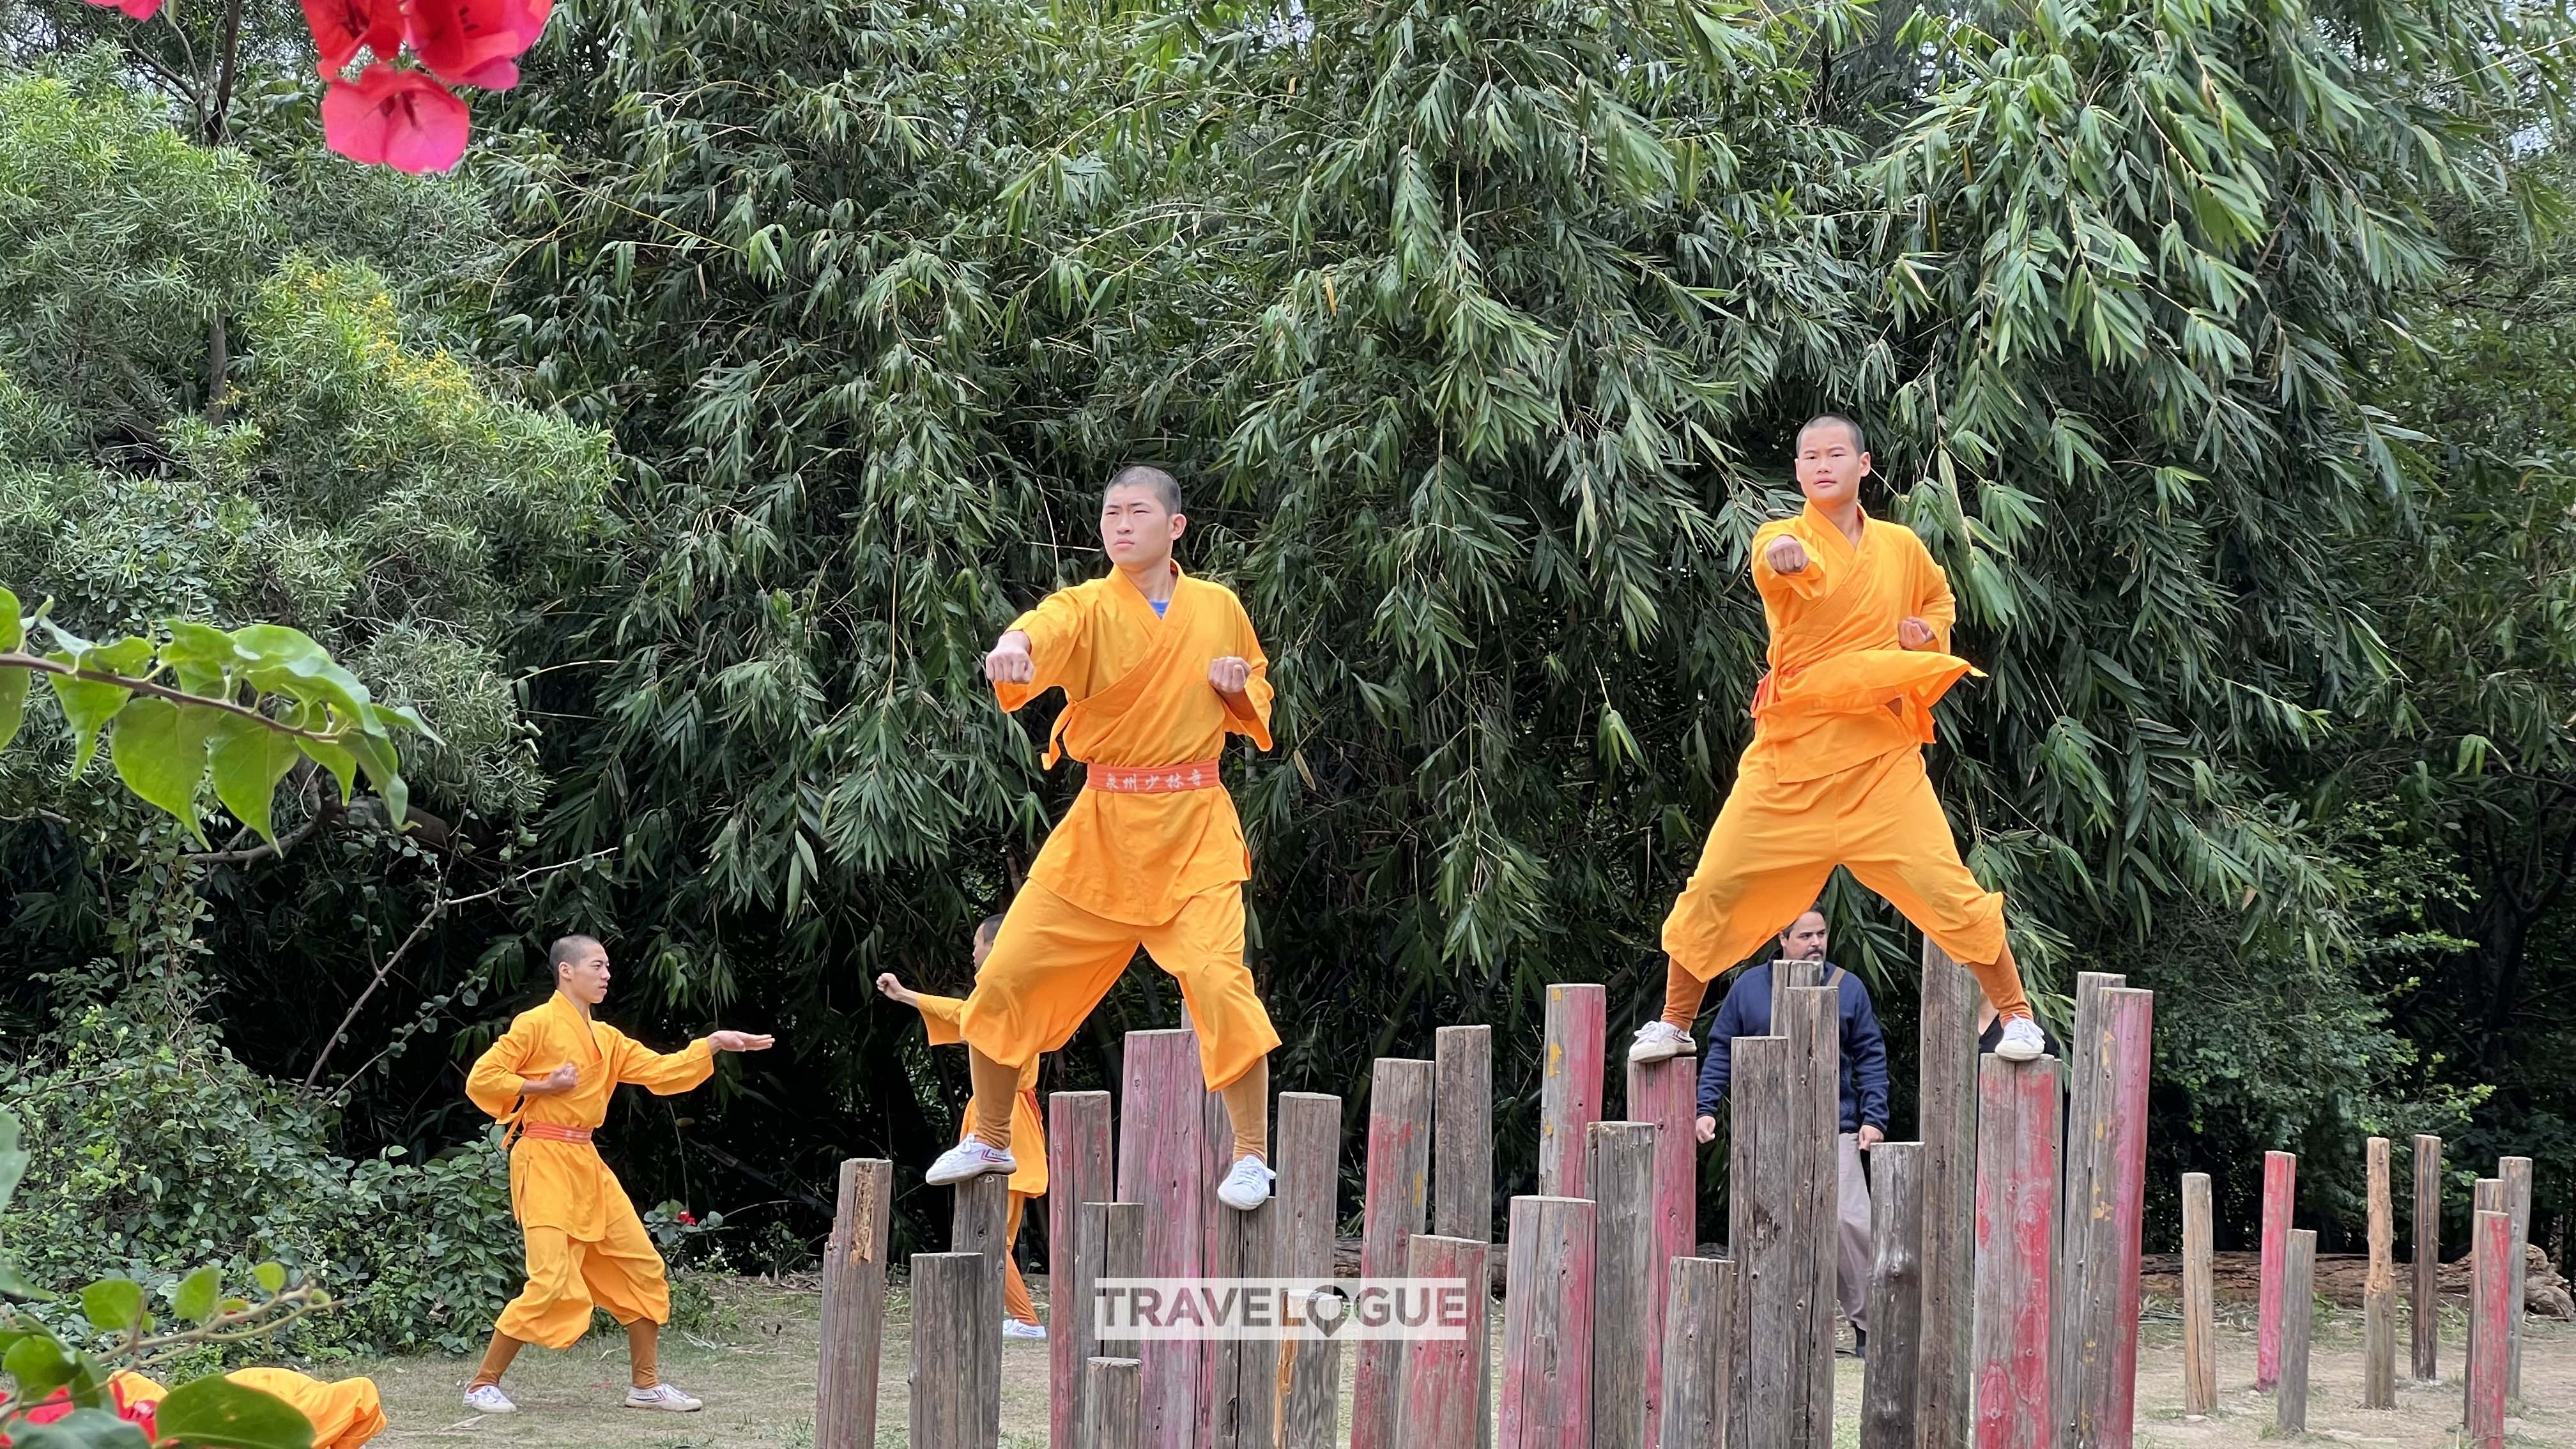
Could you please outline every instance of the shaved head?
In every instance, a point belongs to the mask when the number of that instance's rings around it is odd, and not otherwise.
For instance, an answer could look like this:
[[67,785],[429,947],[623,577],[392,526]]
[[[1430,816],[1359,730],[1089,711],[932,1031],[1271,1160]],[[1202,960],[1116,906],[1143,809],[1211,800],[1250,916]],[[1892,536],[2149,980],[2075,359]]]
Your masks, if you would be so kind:
[[1813,417],[1802,426],[1798,435],[1801,442],[1811,433],[1821,428],[1839,427],[1847,432],[1853,453],[1866,453],[1868,449],[1864,431],[1856,421],[1840,414],[1824,413]]
[[550,968],[558,971],[592,951],[605,949],[601,943],[588,935],[572,934],[556,939],[549,951]]
[[1177,480],[1165,470],[1148,465],[1137,464],[1124,467],[1115,474],[1104,488],[1104,500],[1108,493],[1124,488],[1149,490],[1167,513],[1178,514],[1183,511],[1182,494]]

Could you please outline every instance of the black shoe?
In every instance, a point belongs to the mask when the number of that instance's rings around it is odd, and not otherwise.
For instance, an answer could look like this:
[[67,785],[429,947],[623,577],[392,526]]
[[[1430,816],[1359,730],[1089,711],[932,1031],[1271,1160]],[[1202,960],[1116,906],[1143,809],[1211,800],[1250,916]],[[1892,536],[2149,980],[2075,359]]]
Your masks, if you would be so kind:
[[1855,1329],[1855,1340],[1853,1352],[1853,1358],[1865,1361],[1867,1336],[1864,1330]]

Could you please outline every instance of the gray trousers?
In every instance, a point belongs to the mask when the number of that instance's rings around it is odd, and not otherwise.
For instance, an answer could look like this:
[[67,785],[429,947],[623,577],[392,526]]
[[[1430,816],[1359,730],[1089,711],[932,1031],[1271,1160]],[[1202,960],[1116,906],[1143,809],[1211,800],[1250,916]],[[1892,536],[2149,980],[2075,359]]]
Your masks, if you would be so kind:
[[1843,1313],[1860,1332],[1867,1329],[1867,1295],[1872,1256],[1871,1203],[1855,1132],[1838,1135],[1839,1302]]

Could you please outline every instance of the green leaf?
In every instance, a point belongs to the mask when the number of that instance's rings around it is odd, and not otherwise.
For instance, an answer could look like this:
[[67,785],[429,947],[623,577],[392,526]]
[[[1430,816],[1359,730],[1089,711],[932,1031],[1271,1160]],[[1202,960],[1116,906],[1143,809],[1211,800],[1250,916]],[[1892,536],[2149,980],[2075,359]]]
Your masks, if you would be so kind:
[[362,718],[370,693],[356,677],[332,661],[320,645],[299,630],[275,625],[253,625],[234,632],[231,639],[244,666],[243,675],[254,687],[307,702],[329,704],[353,720]]
[[171,1302],[172,1313],[178,1318],[192,1324],[201,1324],[215,1316],[221,1297],[221,1273],[215,1266],[207,1265],[194,1270],[176,1286]]
[[166,622],[172,638],[160,650],[160,660],[173,669],[183,690],[211,697],[225,697],[225,672],[238,662],[232,636],[223,630],[190,621],[173,619]]
[[213,783],[220,801],[235,817],[274,845],[277,838],[271,823],[275,788],[301,756],[296,737],[237,715],[223,715],[212,728],[210,747]]
[[60,1344],[49,1334],[30,1334],[10,1346],[0,1365],[16,1382],[22,1401],[40,1401],[68,1383],[75,1371],[75,1366]]
[[187,1449],[312,1449],[313,1427],[295,1408],[274,1396],[213,1375],[179,1387],[160,1403],[155,1422],[164,1447],[174,1445]]
[[9,1430],[16,1449],[151,1449],[151,1444],[139,1427],[104,1409],[83,1408],[45,1425],[18,1423]]
[[20,603],[16,595],[4,587],[0,587],[0,652],[16,652],[24,642],[24,626]]
[[0,667],[0,748],[4,748],[13,741],[21,726],[34,671],[17,667]]
[[35,1285],[25,1278],[14,1264],[0,1261],[0,1296],[25,1301],[43,1302],[53,1300],[56,1295]]
[[15,1114],[0,1109],[0,1208],[5,1208],[12,1199],[31,1158],[21,1144],[21,1125]]
[[[132,698],[132,691],[121,686],[56,674],[47,676],[73,731],[77,750],[71,774],[78,776],[94,756],[100,732]],[[149,641],[133,636],[107,646],[92,645],[47,624],[65,648],[49,654],[47,658],[75,669],[103,672],[127,678],[141,678],[151,666],[153,651]]]
[[347,737],[349,747],[366,769],[369,779],[385,802],[389,821],[399,830],[403,825],[407,811],[407,786],[398,773],[398,761],[391,742],[379,734],[357,733]]
[[142,1286],[128,1279],[110,1278],[93,1282],[82,1290],[81,1299],[84,1315],[93,1326],[105,1331],[123,1331],[132,1329],[139,1323],[143,1313],[144,1299]]
[[176,705],[167,700],[147,697],[133,701],[116,718],[112,755],[117,774],[135,794],[176,817],[202,847],[206,842],[195,808],[196,793],[206,773],[207,736],[221,713],[200,707]]
[[263,1292],[273,1296],[281,1292],[286,1285],[288,1274],[283,1265],[275,1261],[265,1261],[256,1265],[253,1270],[254,1277]]
[[326,770],[338,784],[341,803],[346,804],[351,799],[357,766],[356,757],[348,748],[338,744],[296,737],[296,745],[301,752]]

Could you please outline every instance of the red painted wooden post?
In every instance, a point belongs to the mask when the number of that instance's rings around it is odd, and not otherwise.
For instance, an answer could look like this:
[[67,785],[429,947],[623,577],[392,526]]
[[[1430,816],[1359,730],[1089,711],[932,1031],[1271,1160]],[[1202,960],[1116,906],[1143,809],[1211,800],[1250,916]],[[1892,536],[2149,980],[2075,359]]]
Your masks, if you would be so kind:
[[1980,1061],[1978,1166],[1975,1206],[1974,1444],[1980,1449],[2045,1449],[2052,1441],[2050,1366],[2051,1252],[2057,1209],[2056,1141],[2059,1123],[2059,1072],[2053,1057],[2016,1065],[1989,1054]]
[[2060,1421],[2059,1449],[2128,1449],[2133,1441],[2153,992],[2107,985],[2097,987],[2087,1016],[2091,1034],[2078,1045],[2078,1067],[2093,1079],[2071,1124],[2067,1155],[2088,1159],[2064,1212],[2059,1271],[2063,1289],[2055,1310],[2069,1319],[2053,1326],[2060,1342],[2054,1407]]
[[1049,1396],[1049,1449],[1077,1449],[1084,1424],[1083,1395],[1090,1376],[1086,1365],[1096,1349],[1088,1265],[1097,1260],[1097,1251],[1086,1254],[1081,1205],[1115,1197],[1111,1099],[1107,1092],[1057,1092],[1048,1099],[1048,1264],[1050,1295],[1050,1382],[1065,1387]]
[[[1122,1089],[1125,1129],[1118,1134],[1118,1199],[1140,1205],[1144,1242],[1140,1267],[1143,1277],[1194,1277],[1203,1274],[1207,1212],[1217,1209],[1204,1161],[1205,1091],[1195,1033],[1185,1029],[1130,1032],[1125,1041]],[[1142,1381],[1143,1449],[1193,1449],[1203,1435],[1204,1417],[1198,1405],[1205,1373],[1205,1343],[1197,1340],[1147,1340],[1137,1345]]]
[[1591,1439],[1591,1320],[1594,1268],[1594,1205],[1590,1200],[1549,1197],[1515,1197],[1509,1205],[1503,1381],[1496,1449],[1588,1449]]
[[1600,1119],[1605,1079],[1606,989],[1599,984],[1557,984],[1547,988],[1539,1154],[1539,1193],[1574,1198],[1585,1196],[1584,1172],[1587,1126]]
[[2473,1272],[2466,1386],[2466,1440],[2471,1449],[2503,1449],[2507,1393],[2510,1378],[2511,1320],[2509,1255],[2512,1244],[2511,1217],[2507,1211],[2477,1211],[2472,1235]]
[[[1479,1424],[1487,1418],[1481,1349],[1486,1331],[1485,1301],[1489,1245],[1480,1241],[1419,1234],[1411,1240],[1407,1276],[1419,1279],[1456,1279],[1462,1282],[1456,1316],[1463,1321],[1467,1336],[1453,1340],[1424,1337],[1402,1341],[1395,1437],[1407,1449],[1479,1449]],[[1431,1304],[1438,1321],[1448,1321],[1447,1303]]]
[[[1436,1076],[1434,1061],[1385,1057],[1376,1061],[1372,1077],[1365,1185],[1361,1274],[1372,1279],[1404,1276],[1412,1239],[1426,1227]],[[1392,1339],[1360,1340],[1353,1392],[1351,1449],[1396,1449],[1397,1379],[1404,1344]]]
[[2256,1389],[2269,1391],[2278,1384],[2284,1280],[2287,1246],[2295,1198],[2296,1155],[2281,1150],[2266,1153],[2261,1214]]
[[1654,1166],[1653,1215],[1656,1248],[1651,1271],[1653,1290],[1647,1301],[1644,1449],[1657,1449],[1662,1422],[1663,1326],[1669,1283],[1668,1266],[1672,1259],[1696,1255],[1697,1140],[1695,1130],[1698,1057],[1680,1057],[1654,1063],[1630,1064],[1627,1075],[1628,1120],[1655,1124],[1659,1128]]

